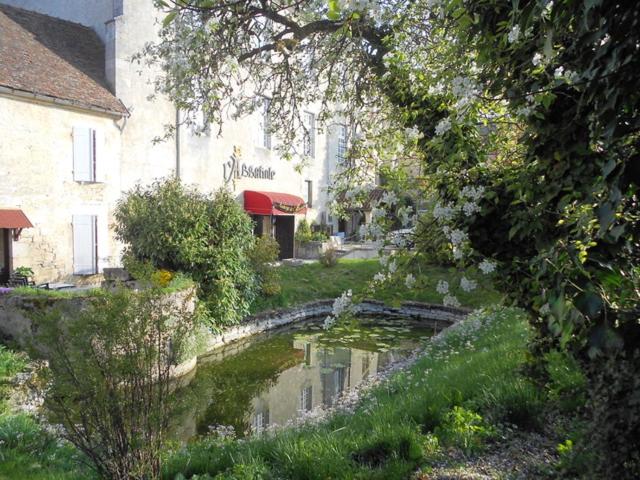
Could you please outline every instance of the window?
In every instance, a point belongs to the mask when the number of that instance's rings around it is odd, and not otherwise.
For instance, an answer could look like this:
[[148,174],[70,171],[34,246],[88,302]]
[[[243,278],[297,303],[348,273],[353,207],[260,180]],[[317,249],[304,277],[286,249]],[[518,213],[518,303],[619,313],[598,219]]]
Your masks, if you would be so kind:
[[95,129],[83,127],[73,127],[73,177],[75,181],[82,182],[95,182],[99,181],[98,176],[98,135]]
[[93,215],[74,215],[72,224],[73,232],[73,254],[74,274],[79,275],[90,275],[98,273],[98,267],[97,216]]
[[338,129],[337,132],[338,136],[337,141],[337,152],[336,159],[338,164],[344,164],[346,160],[347,148],[348,144],[347,125],[338,125]]
[[253,433],[259,434],[263,433],[269,424],[269,410],[267,406],[261,410],[256,412],[252,419],[251,425]]
[[261,114],[260,126],[258,144],[262,147],[268,149],[272,149],[272,139],[270,130],[271,126],[270,121],[270,116],[269,109],[271,100],[269,98],[263,97],[262,101]]
[[304,199],[307,206],[308,207],[312,207],[313,194],[313,182],[310,180],[305,180],[306,186],[305,199]]
[[304,112],[303,117],[304,127],[303,150],[303,154],[310,157],[315,157],[315,127],[315,114],[308,112]]
[[308,386],[302,388],[300,392],[299,407],[299,411],[310,411],[312,408],[312,386]]

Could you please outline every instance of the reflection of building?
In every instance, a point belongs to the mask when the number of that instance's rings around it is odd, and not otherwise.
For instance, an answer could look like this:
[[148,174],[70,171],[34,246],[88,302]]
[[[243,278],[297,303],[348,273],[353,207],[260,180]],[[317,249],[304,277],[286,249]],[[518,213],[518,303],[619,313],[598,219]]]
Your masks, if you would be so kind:
[[269,424],[282,425],[304,412],[310,411],[319,406],[329,407],[334,405],[341,393],[357,385],[369,376],[377,373],[380,357],[386,357],[387,352],[379,353],[347,348],[327,348],[317,345],[314,336],[294,340],[294,348],[304,351],[304,359],[302,363],[282,372],[275,383],[252,402],[251,422],[252,428],[262,430],[265,419]]
[[[37,281],[74,280],[98,281],[90,276],[101,272],[104,267],[118,266],[121,247],[116,241],[112,229],[114,205],[122,193],[138,183],[148,184],[157,178],[175,175],[207,192],[225,186],[232,190],[256,221],[256,231],[274,235],[281,244],[283,256],[292,256],[293,234],[298,220],[305,217],[320,223],[329,223],[326,188],[338,156],[343,154],[345,143],[340,124],[318,129],[314,107],[305,112],[305,121],[310,132],[303,145],[310,161],[301,170],[278,155],[268,129],[268,111],[261,110],[248,117],[225,124],[222,138],[213,133],[198,135],[181,125],[181,114],[171,102],[161,96],[151,103],[152,83],[158,71],[131,62],[132,55],[140,52],[146,43],[155,40],[165,14],[155,9],[151,0],[0,0],[0,130],[0,212],[21,209],[34,228],[25,228],[18,242],[1,229],[16,231],[0,213],[1,259],[4,270],[12,264],[33,267]],[[155,144],[153,140],[164,135],[167,124],[178,129],[174,138]]]

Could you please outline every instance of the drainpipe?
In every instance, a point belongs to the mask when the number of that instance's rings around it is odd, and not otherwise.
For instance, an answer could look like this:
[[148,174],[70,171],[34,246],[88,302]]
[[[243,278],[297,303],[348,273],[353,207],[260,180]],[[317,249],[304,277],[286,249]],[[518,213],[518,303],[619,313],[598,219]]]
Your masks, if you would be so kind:
[[175,146],[176,154],[175,161],[175,173],[176,179],[180,180],[181,177],[180,172],[180,109],[176,106],[175,129]]

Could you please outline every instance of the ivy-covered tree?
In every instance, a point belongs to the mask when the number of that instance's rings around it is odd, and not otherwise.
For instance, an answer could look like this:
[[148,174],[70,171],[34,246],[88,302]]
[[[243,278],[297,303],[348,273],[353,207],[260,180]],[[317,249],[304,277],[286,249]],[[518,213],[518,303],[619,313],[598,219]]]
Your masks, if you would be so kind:
[[[270,97],[274,129],[281,135],[281,150],[293,156],[305,126],[300,117],[302,104],[322,104],[321,121],[330,119],[333,111],[358,123],[361,135],[351,152],[398,163],[403,157],[421,161],[419,172],[428,182],[412,182],[409,187],[434,195],[432,212],[459,265],[477,265],[485,273],[497,268],[496,283],[530,313],[539,337],[533,349],[540,359],[549,348],[569,348],[581,362],[590,380],[591,443],[600,451],[597,474],[604,477],[636,478],[640,473],[640,446],[635,434],[640,428],[640,388],[636,372],[640,370],[640,236],[638,194],[640,183],[639,127],[640,5],[635,2],[522,0],[335,1],[283,0],[186,0],[178,2],[156,1],[169,12],[159,42],[146,48],[147,60],[161,63],[166,73],[157,86],[192,117],[202,110],[208,121],[219,121],[228,105],[237,116],[254,110],[256,94]],[[455,305],[455,297],[442,285],[444,300]],[[392,206],[395,200],[388,194],[380,206]],[[352,198],[368,193],[356,191]]]

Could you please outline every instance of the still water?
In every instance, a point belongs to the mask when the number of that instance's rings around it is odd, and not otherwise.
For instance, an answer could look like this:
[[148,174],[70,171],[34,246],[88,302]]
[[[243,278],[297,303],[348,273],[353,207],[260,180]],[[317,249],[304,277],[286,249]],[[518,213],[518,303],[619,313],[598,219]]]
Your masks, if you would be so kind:
[[405,357],[417,346],[435,333],[433,328],[404,320],[362,318],[345,325],[336,325],[326,332],[322,327],[322,319],[306,322],[295,327],[273,331],[233,343],[201,359],[195,372],[180,390],[181,412],[175,419],[172,437],[185,441],[208,433],[211,425],[232,425],[239,436],[263,432],[268,426],[281,425],[319,406],[332,406],[343,392],[349,390],[392,363]]

